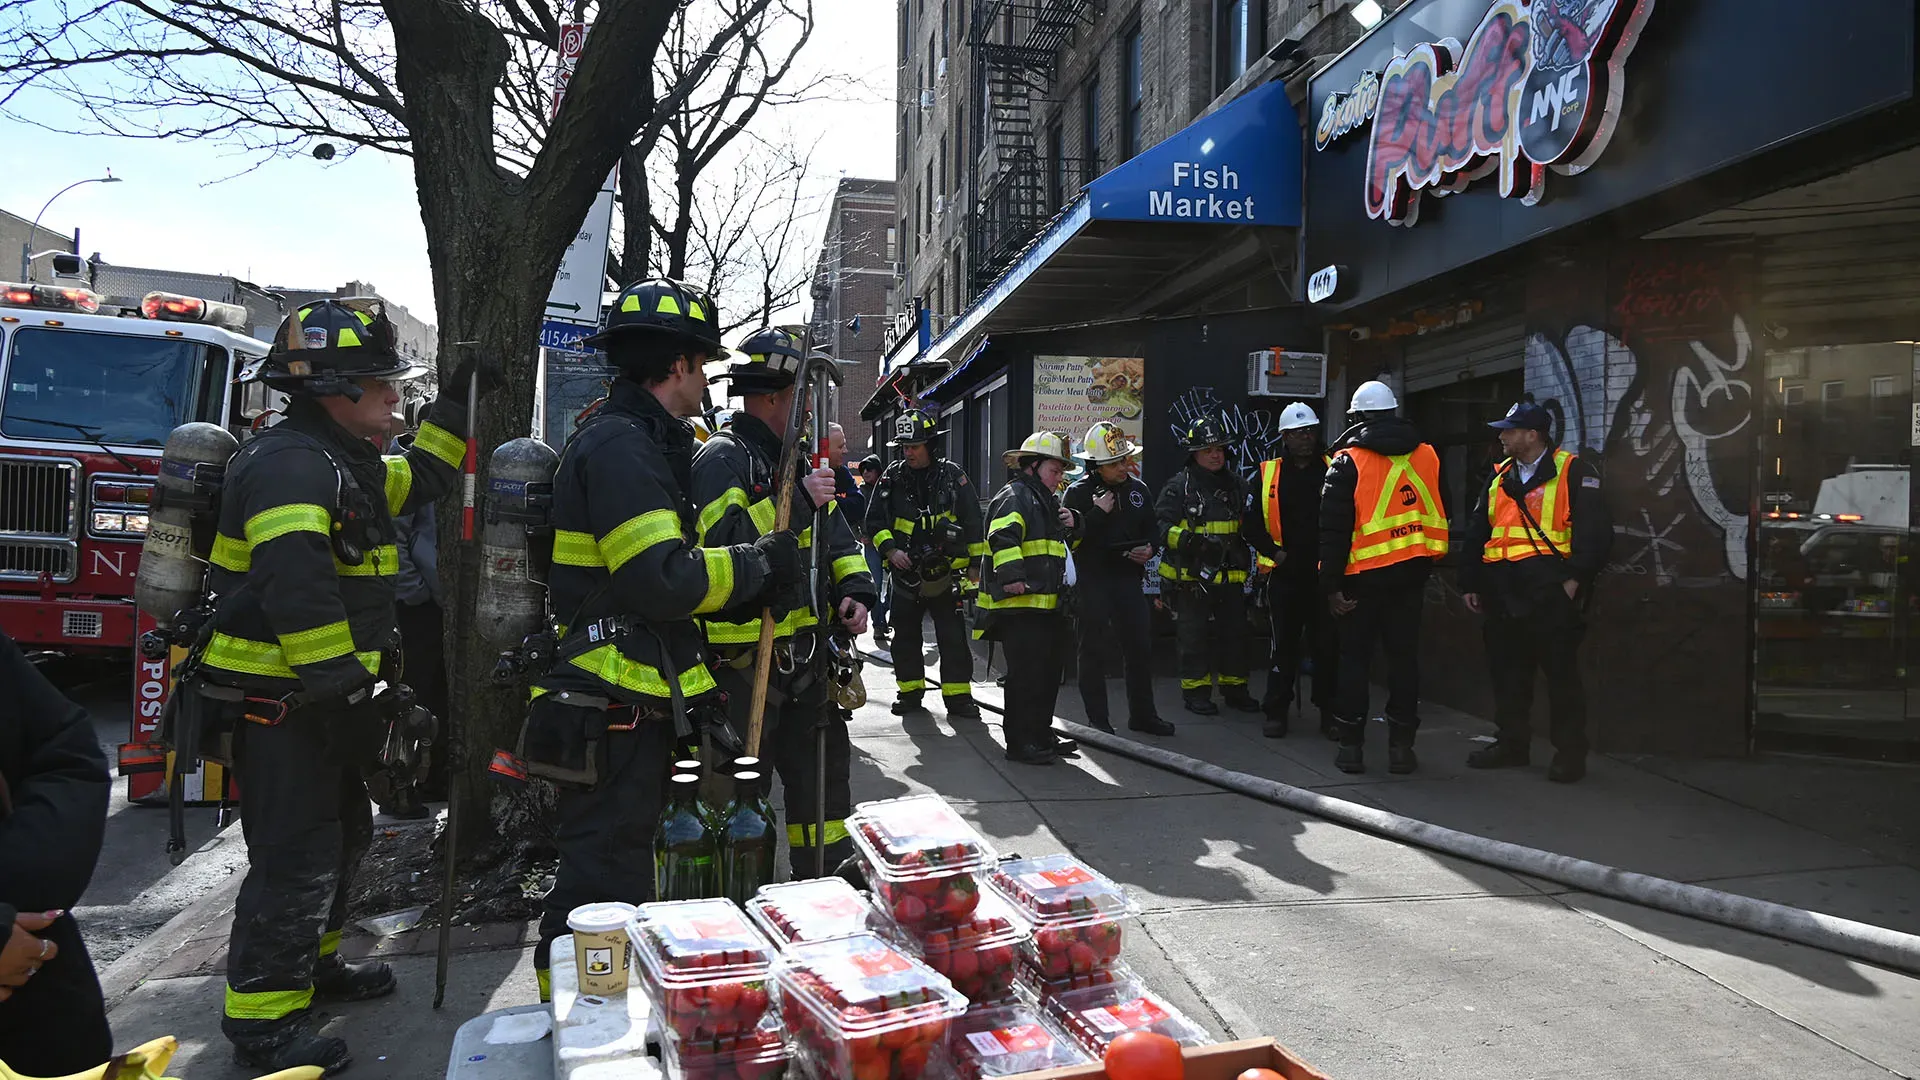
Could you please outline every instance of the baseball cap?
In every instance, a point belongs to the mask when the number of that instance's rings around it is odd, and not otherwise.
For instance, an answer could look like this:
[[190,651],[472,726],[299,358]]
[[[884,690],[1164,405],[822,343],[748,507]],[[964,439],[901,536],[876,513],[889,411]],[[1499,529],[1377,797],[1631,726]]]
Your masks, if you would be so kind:
[[1532,402],[1518,402],[1510,408],[1503,419],[1489,424],[1493,429],[1533,429],[1544,433],[1552,431],[1552,415],[1546,408]]

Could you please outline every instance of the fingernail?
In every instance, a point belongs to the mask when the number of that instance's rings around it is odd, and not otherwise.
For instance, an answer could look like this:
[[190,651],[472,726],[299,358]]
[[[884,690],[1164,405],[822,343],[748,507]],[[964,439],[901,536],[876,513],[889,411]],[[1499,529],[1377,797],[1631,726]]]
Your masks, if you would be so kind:
[[57,909],[44,912],[44,917],[51,919],[56,919],[66,914],[65,909]]

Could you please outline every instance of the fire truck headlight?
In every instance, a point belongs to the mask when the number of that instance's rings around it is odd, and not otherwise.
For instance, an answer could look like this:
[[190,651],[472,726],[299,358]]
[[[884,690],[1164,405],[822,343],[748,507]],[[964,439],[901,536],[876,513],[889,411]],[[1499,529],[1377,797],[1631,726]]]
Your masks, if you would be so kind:
[[124,531],[124,515],[117,512],[95,511],[92,517],[92,531],[99,533],[110,533]]
[[142,513],[127,513],[125,517],[124,531],[133,534],[143,535],[147,532],[149,515]]

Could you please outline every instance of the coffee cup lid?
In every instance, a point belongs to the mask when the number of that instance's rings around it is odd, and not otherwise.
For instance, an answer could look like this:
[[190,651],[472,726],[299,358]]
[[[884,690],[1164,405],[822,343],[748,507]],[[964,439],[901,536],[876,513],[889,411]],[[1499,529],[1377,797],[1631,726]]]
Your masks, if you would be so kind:
[[621,930],[637,913],[636,906],[622,902],[600,902],[582,905],[573,909],[568,916],[567,923],[570,929],[582,933],[611,932]]

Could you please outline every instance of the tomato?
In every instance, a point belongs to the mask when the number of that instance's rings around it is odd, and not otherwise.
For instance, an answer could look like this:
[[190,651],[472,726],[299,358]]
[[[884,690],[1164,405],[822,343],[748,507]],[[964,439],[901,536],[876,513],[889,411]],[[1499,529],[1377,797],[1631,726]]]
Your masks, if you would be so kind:
[[1109,1080],[1185,1080],[1184,1060],[1180,1044],[1172,1038],[1148,1032],[1129,1032],[1114,1039],[1105,1051],[1104,1066]]
[[1246,1069],[1237,1076],[1235,1080],[1287,1080],[1282,1074],[1274,1070],[1261,1067]]

